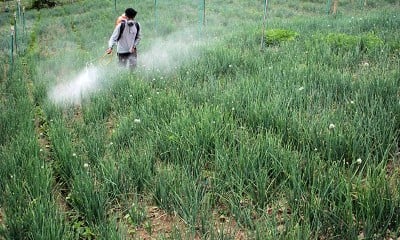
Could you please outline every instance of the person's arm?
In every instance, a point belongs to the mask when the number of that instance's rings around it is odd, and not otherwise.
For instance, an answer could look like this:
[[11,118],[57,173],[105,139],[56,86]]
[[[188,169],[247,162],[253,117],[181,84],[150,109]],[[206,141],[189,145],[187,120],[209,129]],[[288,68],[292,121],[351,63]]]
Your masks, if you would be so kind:
[[140,25],[137,21],[138,26],[139,24],[139,29],[136,30],[139,30],[137,33],[134,43],[133,47],[134,45],[135,49],[137,45],[138,46],[140,42],[142,36],[141,35],[142,30],[141,29]]
[[113,46],[117,43],[118,35],[119,37],[120,27],[121,23],[117,25],[114,30],[109,40],[108,45],[108,49],[106,51],[107,54],[110,54],[112,51]]

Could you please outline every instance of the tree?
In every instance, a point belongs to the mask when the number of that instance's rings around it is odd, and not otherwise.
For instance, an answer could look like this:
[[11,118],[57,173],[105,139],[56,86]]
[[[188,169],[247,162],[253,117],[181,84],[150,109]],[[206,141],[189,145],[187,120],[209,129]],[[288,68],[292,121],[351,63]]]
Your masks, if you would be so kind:
[[36,9],[47,8],[55,7],[56,6],[56,2],[51,0],[34,0],[32,6],[32,8]]

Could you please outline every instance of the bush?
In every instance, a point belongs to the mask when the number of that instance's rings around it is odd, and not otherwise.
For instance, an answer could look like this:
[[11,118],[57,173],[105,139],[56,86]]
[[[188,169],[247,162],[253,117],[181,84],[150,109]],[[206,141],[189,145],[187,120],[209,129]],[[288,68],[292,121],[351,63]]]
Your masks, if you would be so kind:
[[266,45],[269,46],[279,45],[284,42],[293,41],[298,35],[298,33],[291,30],[281,29],[271,29],[266,32]]
[[383,41],[372,33],[369,33],[360,37],[360,44],[361,50],[371,50],[376,49],[382,46],[383,45]]
[[338,33],[331,33],[322,38],[322,41],[326,42],[332,49],[337,50],[344,49],[348,50],[356,47],[358,42],[356,37],[351,35],[344,34]]
[[24,5],[27,6],[27,9],[36,9],[51,8],[62,5],[70,3],[76,2],[76,0],[26,0],[28,1],[24,1]]
[[388,45],[391,51],[391,52],[400,54],[400,41],[393,40],[389,42]]
[[34,0],[32,4],[32,8],[37,9],[52,7],[55,7],[56,6],[56,2],[49,0]]
[[340,33],[331,33],[321,37],[321,40],[329,45],[333,51],[337,52],[342,51],[358,50],[363,51],[371,50],[375,49],[379,47],[383,44],[383,41],[372,33],[369,33],[361,36],[357,36]]

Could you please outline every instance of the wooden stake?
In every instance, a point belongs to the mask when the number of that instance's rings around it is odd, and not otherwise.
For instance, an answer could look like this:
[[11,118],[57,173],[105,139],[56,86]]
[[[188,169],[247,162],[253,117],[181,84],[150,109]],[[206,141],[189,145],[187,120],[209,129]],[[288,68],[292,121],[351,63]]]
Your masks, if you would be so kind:
[[338,5],[339,0],[334,0],[333,5],[333,15],[335,15],[336,17]]

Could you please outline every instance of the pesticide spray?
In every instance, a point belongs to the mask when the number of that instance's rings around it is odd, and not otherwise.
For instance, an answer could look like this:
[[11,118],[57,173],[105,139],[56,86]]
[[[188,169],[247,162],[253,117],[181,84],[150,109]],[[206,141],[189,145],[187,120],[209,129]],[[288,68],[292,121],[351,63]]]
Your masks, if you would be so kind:
[[[103,88],[105,84],[116,79],[116,75],[128,70],[120,67],[115,64],[109,64],[108,59],[113,61],[118,61],[113,56],[105,55],[98,60],[89,62],[76,76],[71,79],[64,79],[58,84],[51,88],[48,93],[49,99],[54,103],[61,106],[80,105],[84,99],[97,92]],[[183,31],[174,33],[162,39],[156,39],[152,41],[152,45],[143,53],[139,52],[138,61],[138,72],[143,72],[150,73],[154,72],[167,74],[175,70],[182,64],[196,57],[200,51],[200,47],[204,44],[196,38],[195,31],[188,29]],[[104,59],[107,59],[106,65]],[[102,62],[97,61],[102,59]]]
[[164,73],[169,73],[173,71],[184,63],[190,61],[198,56],[201,48],[205,43],[200,40],[194,28],[189,29],[189,28],[182,31],[173,33],[166,37],[155,39],[152,44],[150,48],[144,53],[140,57],[140,67],[145,71],[156,71]]
[[48,96],[50,100],[54,103],[58,105],[77,105],[81,104],[82,99],[90,94],[94,93],[100,88],[99,81],[102,74],[101,69],[93,65],[88,65],[80,72],[76,76],[69,80],[61,82],[55,86],[49,91]]

